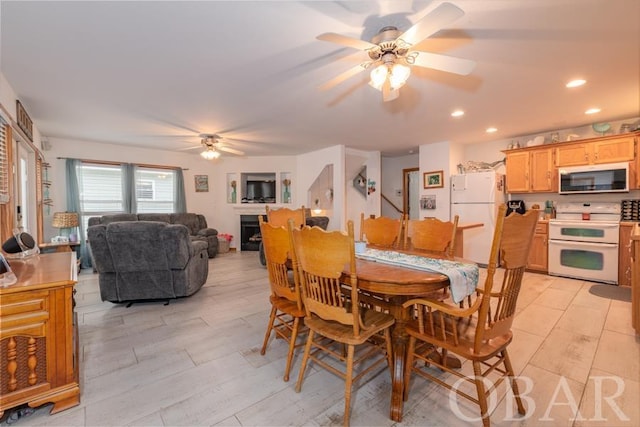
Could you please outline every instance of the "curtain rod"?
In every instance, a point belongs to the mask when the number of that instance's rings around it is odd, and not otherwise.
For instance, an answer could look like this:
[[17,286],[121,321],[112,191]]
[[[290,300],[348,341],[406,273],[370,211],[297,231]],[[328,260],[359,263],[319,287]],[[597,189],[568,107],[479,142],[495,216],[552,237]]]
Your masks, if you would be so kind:
[[[81,159],[77,159],[65,157],[57,157],[57,159],[65,159],[78,160],[85,163],[89,163],[109,165],[119,165],[126,164],[125,162],[107,161],[99,160]],[[187,168],[183,168],[171,166],[150,164],[130,163],[138,166],[151,168],[168,169],[175,169],[190,170]]]

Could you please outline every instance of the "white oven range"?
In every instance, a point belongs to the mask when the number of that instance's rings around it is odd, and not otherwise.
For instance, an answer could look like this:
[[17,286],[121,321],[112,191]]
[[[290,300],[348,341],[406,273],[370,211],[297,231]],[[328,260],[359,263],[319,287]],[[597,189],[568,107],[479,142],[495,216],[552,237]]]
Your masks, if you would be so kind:
[[548,248],[549,270],[550,275],[569,277],[613,284],[618,284],[618,262],[619,226],[621,209],[619,203],[558,203],[556,207],[556,218],[549,221],[549,244]]

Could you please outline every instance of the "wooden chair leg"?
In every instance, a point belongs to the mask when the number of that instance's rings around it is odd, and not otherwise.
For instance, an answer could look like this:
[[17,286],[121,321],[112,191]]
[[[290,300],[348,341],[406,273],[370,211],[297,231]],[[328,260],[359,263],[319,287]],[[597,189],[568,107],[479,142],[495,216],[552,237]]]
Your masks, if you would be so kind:
[[480,408],[481,415],[483,424],[484,427],[490,427],[490,420],[488,410],[487,398],[482,375],[482,368],[480,362],[476,361],[473,361],[474,378],[476,386],[478,397],[478,401]]
[[277,310],[275,306],[272,305],[268,326],[266,331],[262,348],[260,353],[261,355],[265,355],[268,343],[269,338],[275,321],[276,315]]
[[394,371],[393,373],[394,366],[393,361],[393,349],[391,339],[391,335],[390,328],[388,328],[384,331],[386,343],[387,361],[389,368],[391,378],[393,382]]
[[300,392],[304,375],[309,357],[313,341],[314,333],[311,329],[309,329],[307,341],[305,347],[304,355],[302,361],[297,383],[295,388],[296,392]]
[[293,327],[290,338],[289,345],[287,360],[285,370],[284,379],[285,383],[289,381],[289,375],[291,367],[294,352],[299,328],[300,318],[295,316],[293,323]]
[[[409,392],[410,380],[413,368],[415,346],[416,342],[416,338],[410,335],[407,350],[407,357],[404,370],[404,379],[403,400],[407,402]],[[393,381],[393,374],[392,379]]]
[[514,371],[507,351],[506,349],[502,351],[502,355],[506,371],[509,378],[518,409],[518,413],[521,415],[525,415],[526,411],[520,397],[519,391],[515,377]]
[[345,427],[349,427],[350,417],[350,409],[351,393],[353,374],[353,364],[355,345],[349,345],[347,351],[346,369],[345,384],[345,405],[343,423]]

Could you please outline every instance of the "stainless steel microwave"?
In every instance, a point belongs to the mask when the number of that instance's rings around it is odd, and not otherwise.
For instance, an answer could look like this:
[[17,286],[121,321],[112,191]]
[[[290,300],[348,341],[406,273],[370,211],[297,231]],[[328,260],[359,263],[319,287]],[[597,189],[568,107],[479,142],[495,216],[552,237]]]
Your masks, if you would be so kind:
[[561,167],[558,169],[559,177],[559,194],[596,193],[621,192],[629,192],[629,178],[628,163],[611,163],[607,164],[592,165],[569,167]]

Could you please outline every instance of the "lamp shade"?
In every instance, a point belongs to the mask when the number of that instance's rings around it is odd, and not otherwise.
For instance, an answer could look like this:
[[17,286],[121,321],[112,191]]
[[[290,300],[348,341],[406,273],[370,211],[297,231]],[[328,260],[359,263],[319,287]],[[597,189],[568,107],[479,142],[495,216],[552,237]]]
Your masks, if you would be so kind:
[[79,224],[78,214],[74,212],[57,212],[53,214],[52,226],[56,228],[70,228],[77,227]]

